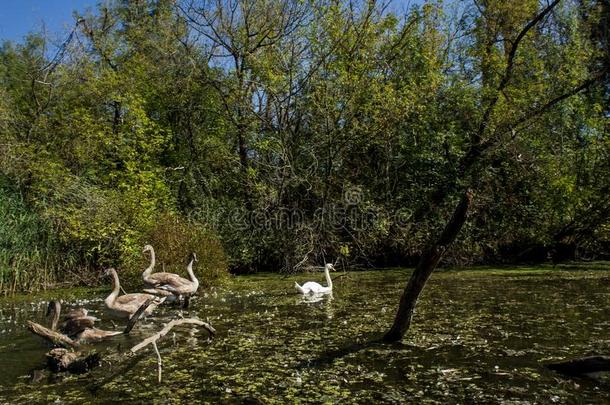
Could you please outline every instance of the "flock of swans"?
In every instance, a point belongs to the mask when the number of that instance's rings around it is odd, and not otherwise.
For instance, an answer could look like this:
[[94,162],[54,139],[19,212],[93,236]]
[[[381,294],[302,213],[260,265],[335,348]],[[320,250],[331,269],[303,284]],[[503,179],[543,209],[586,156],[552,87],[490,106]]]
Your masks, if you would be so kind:
[[[156,308],[164,302],[176,302],[183,301],[184,307],[188,306],[190,297],[196,293],[199,286],[199,282],[193,271],[193,266],[197,259],[196,254],[192,253],[187,267],[188,279],[173,273],[163,272],[153,273],[155,264],[155,253],[152,246],[146,244],[142,253],[150,252],[150,265],[142,274],[145,288],[143,293],[132,293],[120,295],[121,289],[118,273],[114,268],[110,268],[105,271],[105,275],[111,277],[112,285],[112,291],[104,300],[108,313],[112,318],[125,319],[131,319],[141,307],[147,305],[143,311],[143,315],[152,315]],[[98,341],[124,333],[117,331],[108,331],[96,328],[95,324],[99,319],[88,314],[87,310],[83,308],[74,309],[67,313],[59,325],[61,305],[58,301],[51,301],[47,309],[47,316],[52,315],[51,330],[58,331],[75,341]]]
[[[104,301],[109,314],[112,318],[131,319],[143,305],[148,304],[143,313],[148,316],[152,314],[158,306],[165,302],[178,302],[182,301],[185,308],[188,306],[190,297],[197,293],[199,282],[193,271],[193,267],[197,260],[196,254],[192,252],[187,268],[188,279],[177,274],[166,272],[153,272],[156,263],[155,252],[151,245],[146,245],[142,253],[150,253],[150,264],[142,274],[144,288],[142,293],[132,293],[120,295],[121,287],[118,273],[114,268],[110,268],[105,271],[105,275],[111,277],[112,285],[112,291]],[[76,341],[97,341],[121,334],[122,332],[101,330],[95,327],[95,322],[100,320],[88,314],[87,310],[83,308],[74,309],[67,313],[58,329],[61,309],[60,303],[56,301],[50,301],[47,311],[47,316],[53,314],[51,329],[56,330]],[[335,271],[333,264],[327,263],[324,268],[325,277],[327,282],[327,286],[311,281],[300,285],[295,282],[295,289],[306,297],[314,297],[332,293],[333,286],[329,271]]]
[[109,268],[106,272],[106,275],[111,276],[113,289],[109,296],[105,299],[105,303],[112,316],[119,318],[131,318],[146,301],[153,300],[151,304],[144,311],[144,315],[151,315],[154,311],[156,307],[166,301],[178,301],[183,299],[187,307],[189,298],[197,292],[199,286],[199,282],[194,273],[193,266],[197,259],[195,253],[192,253],[187,268],[189,279],[184,278],[176,274],[165,272],[153,273],[155,264],[155,253],[152,245],[146,245],[142,252],[150,252],[151,262],[148,268],[144,271],[142,275],[145,287],[144,293],[133,293],[120,295],[120,283],[117,271],[113,268]]

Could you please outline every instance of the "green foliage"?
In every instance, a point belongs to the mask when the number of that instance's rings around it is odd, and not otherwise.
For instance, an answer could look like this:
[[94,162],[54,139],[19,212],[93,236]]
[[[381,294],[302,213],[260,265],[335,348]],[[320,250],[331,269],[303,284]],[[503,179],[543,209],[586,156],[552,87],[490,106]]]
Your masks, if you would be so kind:
[[66,274],[65,268],[69,266],[75,268],[80,264],[76,255],[67,250],[63,250],[49,222],[42,219],[34,212],[28,208],[17,191],[12,188],[6,179],[0,179],[0,244],[0,290],[5,292],[28,291],[49,287],[58,282]]
[[[49,225],[49,235],[76,256],[75,263],[93,277],[101,267],[123,265],[128,273],[136,270],[141,247],[160,221],[177,221],[175,232],[188,241],[187,218],[195,218],[203,228],[218,235],[232,270],[285,270],[338,257],[359,265],[412,263],[428,241],[446,222],[457,189],[467,183],[476,189],[474,214],[447,260],[454,263],[543,259],[560,245],[570,245],[580,257],[604,257],[610,246],[608,99],[607,74],[607,37],[601,32],[609,11],[601,2],[564,2],[521,39],[502,92],[497,90],[510,63],[510,49],[523,28],[539,10],[540,2],[510,3],[431,2],[405,10],[391,11],[368,1],[322,3],[293,1],[219,2],[193,2],[192,7],[177,7],[173,0],[105,3],[78,19],[74,34],[53,59],[46,38],[32,34],[21,44],[5,43],[0,49],[0,171],[18,189],[23,209]],[[527,120],[527,115],[594,76],[602,79]],[[460,162],[476,142],[494,143],[467,171]],[[175,253],[182,260],[188,253],[181,241]]]
[[[196,253],[198,261],[194,266],[194,270],[203,288],[217,285],[226,280],[227,258],[216,234],[207,227],[201,224],[187,221],[173,215],[165,214],[156,220],[154,224],[144,237],[144,242],[154,246],[157,258],[158,266],[166,271],[184,274],[191,252]],[[137,267],[138,276],[148,263],[143,266]]]

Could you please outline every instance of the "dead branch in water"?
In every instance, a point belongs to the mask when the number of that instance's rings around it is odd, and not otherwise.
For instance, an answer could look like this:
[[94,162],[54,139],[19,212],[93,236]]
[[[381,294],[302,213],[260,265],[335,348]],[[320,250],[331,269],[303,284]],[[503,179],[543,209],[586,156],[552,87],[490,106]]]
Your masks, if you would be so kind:
[[162,379],[162,360],[160,354],[160,353],[156,344],[157,343],[153,341],[152,344],[153,347],[157,356],[158,368],[158,382],[161,383]]
[[[37,323],[31,321],[27,321],[27,329],[31,332],[43,338],[55,346],[59,346],[61,348],[54,348],[46,354],[47,360],[47,366],[54,372],[68,371],[80,373],[86,371],[99,364],[100,359],[100,355],[94,352],[89,354],[84,354],[77,351],[70,351],[66,349],[74,349],[79,347],[79,341],[71,338],[54,330],[49,329]],[[155,299],[150,299],[141,305],[129,321],[123,332],[110,332],[104,331],[94,328],[87,328],[82,333],[93,332],[89,337],[93,336],[94,340],[100,340],[106,337],[116,336],[122,334],[129,334],[137,322],[142,316],[144,312]],[[99,337],[100,332],[106,333],[106,336]],[[83,340],[89,340],[85,336]]]
[[166,325],[162,330],[151,336],[147,338],[140,343],[130,349],[130,353],[135,353],[150,344],[158,340],[166,335],[173,327],[184,324],[192,324],[204,327],[210,334],[210,335],[214,336],[216,332],[212,326],[205,322],[196,319],[190,318],[183,319],[177,319],[173,320]]
[[[28,321],[26,326],[29,331],[41,337],[56,346],[67,348],[75,348],[79,346],[79,342],[63,334],[45,327],[32,321]],[[154,300],[155,299],[149,299],[139,307],[134,315],[133,315],[122,333],[125,334],[129,334],[137,322],[142,316],[143,313]]]
[[59,372],[68,371],[72,373],[84,373],[99,365],[101,357],[99,353],[94,353],[84,354],[80,352],[69,351],[68,349],[62,348],[54,348],[46,354],[47,360],[47,366],[54,372]]
[[161,382],[162,378],[162,359],[156,343],[159,339],[163,337],[175,326],[186,324],[192,324],[201,326],[209,332],[211,336],[214,336],[216,332],[212,326],[205,322],[195,319],[190,318],[186,319],[175,319],[170,322],[160,331],[144,340],[140,343],[130,349],[130,353],[134,354],[138,351],[151,344],[157,356],[158,370],[158,382]]
[[48,341],[54,345],[59,346],[66,348],[75,348],[79,346],[78,342],[73,340],[67,336],[57,332],[49,329],[37,323],[31,321],[27,321],[27,329],[31,332],[39,336]]
[[123,334],[129,334],[137,322],[143,315],[144,311],[156,300],[154,298],[150,298],[142,304],[129,320],[123,332]]

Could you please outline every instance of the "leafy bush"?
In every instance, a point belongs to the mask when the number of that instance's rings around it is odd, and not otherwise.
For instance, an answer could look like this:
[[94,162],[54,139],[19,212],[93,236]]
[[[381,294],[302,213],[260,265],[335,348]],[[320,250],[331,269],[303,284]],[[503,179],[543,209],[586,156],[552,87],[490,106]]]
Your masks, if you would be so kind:
[[[221,283],[228,275],[227,268],[228,264],[226,255],[218,238],[214,232],[204,225],[188,221],[171,214],[163,214],[143,238],[141,245],[150,244],[155,248],[157,262],[156,271],[166,271],[180,274],[186,277],[186,268],[191,252],[196,253],[198,260],[194,267],[194,271],[202,287],[207,287]],[[124,275],[135,279],[148,265],[149,256],[136,255],[126,257],[125,264],[125,269],[133,269]]]

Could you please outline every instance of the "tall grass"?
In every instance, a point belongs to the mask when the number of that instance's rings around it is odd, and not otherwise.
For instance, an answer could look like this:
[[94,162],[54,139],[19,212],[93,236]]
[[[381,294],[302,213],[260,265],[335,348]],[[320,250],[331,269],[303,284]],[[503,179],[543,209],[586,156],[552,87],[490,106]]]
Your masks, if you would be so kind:
[[0,179],[0,292],[6,295],[19,291],[31,291],[45,289],[62,281],[63,269],[67,268],[77,261],[75,257],[61,253],[60,244],[53,235],[51,225],[43,220],[27,206],[20,194]]

